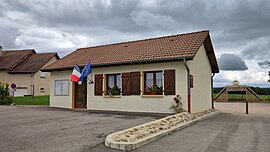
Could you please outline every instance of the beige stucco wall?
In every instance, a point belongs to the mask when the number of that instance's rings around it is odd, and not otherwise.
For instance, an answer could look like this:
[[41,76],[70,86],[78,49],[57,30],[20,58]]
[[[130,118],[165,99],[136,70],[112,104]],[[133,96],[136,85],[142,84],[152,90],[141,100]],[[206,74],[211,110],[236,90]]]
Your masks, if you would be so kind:
[[[40,75],[41,71],[39,71],[33,74],[33,77],[31,73],[23,74],[10,74],[3,70],[4,71],[0,71],[0,81],[11,83],[15,83],[17,87],[17,88],[22,87],[27,87],[27,95],[32,95],[33,93],[33,84],[34,86],[34,94],[35,96],[44,95],[50,95],[50,73],[48,72],[45,73],[45,78],[40,78]],[[44,67],[56,61],[57,60],[56,57],[53,57],[50,61],[45,64]],[[45,88],[45,92],[44,93],[40,92],[40,89],[41,87]]]
[[[34,89],[35,89],[34,92],[35,96],[50,95],[50,72],[43,72],[45,74],[45,78],[42,78],[40,77],[42,72],[41,71],[39,71],[34,74],[34,86],[35,84]],[[57,62],[57,58],[55,57],[53,57],[50,61],[45,64],[42,68],[47,66],[55,62],[56,60]],[[40,88],[44,88],[44,92],[41,92]]]
[[201,111],[212,108],[211,107],[211,75],[212,75],[210,63],[207,56],[205,49],[206,48],[202,45],[197,53],[195,57],[192,61],[188,61],[188,67],[189,65],[191,75],[193,75],[193,82],[194,86],[191,90],[191,111],[192,113]]
[[[168,109],[173,101],[174,95],[167,95],[169,96],[163,95],[162,97],[158,98],[153,97],[149,98],[150,97],[144,97],[140,95],[124,96],[119,97],[121,98],[107,98],[103,96],[94,96],[94,85],[88,85],[88,109],[109,110],[125,111],[148,112],[156,112],[163,113],[174,112]],[[151,71],[171,69],[176,69],[176,93],[181,95],[183,104],[186,110],[187,108],[186,77],[185,68],[182,62],[167,62],[165,63],[146,64],[136,65],[121,66],[109,67],[105,67],[101,68],[93,69],[93,74],[107,74],[118,73],[138,71]],[[141,78],[141,91],[143,87],[143,81]],[[164,77],[163,80],[164,82]]]
[[55,80],[69,80],[72,72],[72,70],[67,70],[63,71],[57,71],[51,72],[50,85],[51,86],[50,93],[50,107],[54,107],[69,108],[71,109],[72,107],[72,82],[69,81],[69,95],[65,96],[55,96],[54,94],[54,90]]
[[32,94],[32,87],[31,87],[33,83],[33,79],[34,79],[31,75],[33,74],[10,74],[5,71],[2,71],[1,69],[0,74],[0,81],[5,82],[11,83],[9,84],[15,83],[18,88],[21,87],[27,87],[27,92],[29,95]]
[[[169,113],[174,111],[168,109],[171,104],[173,100],[174,95],[163,95],[162,97],[156,98],[155,97],[149,98],[138,95],[115,97],[94,96],[94,85],[88,83],[87,92],[88,90],[87,99],[87,109],[98,110],[128,111],[137,112],[148,112]],[[167,62],[165,63],[146,64],[134,65],[130,65],[110,67],[94,68],[92,70],[93,79],[95,74],[107,74],[128,72],[137,71],[150,71],[170,69],[176,69],[176,93],[181,95],[184,108],[187,109],[187,86],[185,68],[182,62]],[[69,71],[61,71],[51,73],[51,86],[53,86],[51,90],[51,107],[59,107],[72,108],[72,93],[71,89],[72,87],[72,83],[69,84],[70,89],[69,96],[54,96],[54,81],[57,80],[69,79],[71,75],[72,71],[68,70]],[[142,79],[141,80],[141,91],[143,87]]]

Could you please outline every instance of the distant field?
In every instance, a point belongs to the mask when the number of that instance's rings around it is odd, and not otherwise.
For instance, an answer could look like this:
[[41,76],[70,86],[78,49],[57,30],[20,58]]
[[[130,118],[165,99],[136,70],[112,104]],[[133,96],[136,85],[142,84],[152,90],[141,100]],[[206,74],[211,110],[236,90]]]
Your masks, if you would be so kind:
[[24,97],[15,97],[15,103],[18,105],[49,105],[49,96],[36,96],[35,95],[34,100],[32,96],[28,96]]
[[[241,95],[242,94],[229,94],[228,96],[229,100],[245,100],[246,96],[245,94]],[[270,95],[258,95],[261,100],[270,100]],[[219,94],[213,94],[214,98]]]

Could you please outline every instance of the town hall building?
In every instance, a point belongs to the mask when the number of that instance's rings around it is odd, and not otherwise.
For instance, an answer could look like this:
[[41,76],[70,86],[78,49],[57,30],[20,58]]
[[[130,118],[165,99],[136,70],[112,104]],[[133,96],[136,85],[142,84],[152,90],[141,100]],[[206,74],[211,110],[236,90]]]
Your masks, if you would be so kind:
[[[160,37],[134,41],[111,44],[84,48],[80,48],[59,60],[42,69],[42,72],[51,72],[50,87],[50,106],[73,109],[82,108],[93,110],[125,111],[132,112],[172,113],[174,111],[169,108],[173,100],[176,95],[180,95],[183,108],[188,111],[193,113],[213,108],[212,94],[213,78],[214,74],[219,72],[218,66],[210,36],[209,31],[201,31],[191,33]],[[91,64],[92,72],[84,82],[75,83],[70,81],[73,68],[76,64],[82,69],[89,61]]]

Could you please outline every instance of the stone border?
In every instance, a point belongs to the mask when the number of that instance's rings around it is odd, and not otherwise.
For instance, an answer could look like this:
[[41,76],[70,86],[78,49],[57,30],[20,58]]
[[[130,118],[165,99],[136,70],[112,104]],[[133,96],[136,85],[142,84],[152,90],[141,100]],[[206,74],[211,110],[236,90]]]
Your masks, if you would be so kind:
[[[140,147],[160,138],[167,135],[184,128],[190,125],[203,120],[206,119],[210,118],[216,115],[221,113],[220,111],[211,109],[212,110],[207,110],[203,112],[192,114],[185,112],[178,114],[173,115],[160,119],[150,122],[134,127],[122,131],[116,132],[111,134],[106,137],[105,144],[106,146],[114,149],[123,150],[132,150]],[[137,138],[139,139],[134,139],[129,136],[131,134],[133,137],[133,132],[135,133]],[[158,124],[156,126],[160,125],[161,124],[163,128],[156,128],[152,126],[156,124]],[[143,135],[139,132],[147,133],[145,134],[147,135]],[[145,129],[149,132],[147,132],[142,129]],[[122,136],[125,139],[121,139]],[[139,128],[140,132],[138,131]],[[167,120],[167,125],[166,123]],[[159,129],[157,130],[154,129]]]

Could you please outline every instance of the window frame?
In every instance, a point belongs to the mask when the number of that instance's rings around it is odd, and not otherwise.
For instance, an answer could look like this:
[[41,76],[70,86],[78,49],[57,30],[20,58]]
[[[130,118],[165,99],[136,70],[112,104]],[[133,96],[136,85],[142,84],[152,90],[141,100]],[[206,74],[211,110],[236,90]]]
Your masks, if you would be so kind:
[[[152,96],[159,96],[164,95],[164,90],[163,92],[164,83],[163,70],[156,70],[154,71],[143,71],[143,94],[141,95]],[[147,73],[153,73],[153,84],[152,86],[154,86],[154,85],[157,86],[157,73],[161,73],[161,79],[162,77],[161,84],[162,84],[161,87],[161,93],[159,94],[147,94],[146,91],[147,87],[146,89],[147,84],[146,86],[147,77]]]
[[[105,89],[104,89],[105,91],[104,96],[109,96],[110,94],[108,93],[111,91],[107,89],[111,87],[109,87],[109,83],[108,79],[109,81],[109,76],[113,76],[114,78],[113,77],[114,83],[114,87],[118,87],[119,91],[119,93],[112,96],[121,96],[121,92],[122,86],[121,87],[122,83],[121,85],[122,81],[121,83],[122,77],[121,79],[121,73],[111,73],[113,74],[109,73],[111,74],[106,74],[105,77],[105,85],[104,83]],[[119,76],[120,78],[119,82],[119,86],[117,86],[117,76]]]

